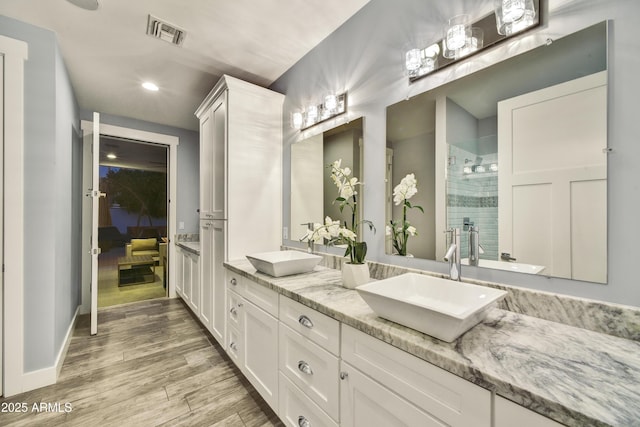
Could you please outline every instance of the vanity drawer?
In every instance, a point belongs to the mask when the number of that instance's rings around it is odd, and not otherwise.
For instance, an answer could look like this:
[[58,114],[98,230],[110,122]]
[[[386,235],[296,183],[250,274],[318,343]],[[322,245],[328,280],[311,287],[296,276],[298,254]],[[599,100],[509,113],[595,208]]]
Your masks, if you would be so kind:
[[280,345],[279,356],[279,370],[306,394],[313,401],[331,417],[336,421],[339,417],[339,362],[338,358],[280,322],[279,327],[279,341]]
[[238,290],[241,286],[243,281],[242,277],[238,274],[226,269],[226,275],[225,273],[227,288],[235,291],[238,292]]
[[462,427],[471,426],[491,426],[491,393],[487,390],[379,340],[343,324],[342,333],[342,359],[431,415],[443,421],[448,425]]
[[273,316],[277,318],[278,314],[278,293],[247,278],[243,278],[233,290],[234,290],[240,295]]
[[279,417],[287,426],[292,427],[308,426],[313,427],[337,427],[339,426],[280,371],[279,378]]
[[335,355],[339,355],[340,337],[340,323],[336,320],[322,314],[315,310],[282,295],[280,295],[280,307],[279,320],[295,331],[314,342]]

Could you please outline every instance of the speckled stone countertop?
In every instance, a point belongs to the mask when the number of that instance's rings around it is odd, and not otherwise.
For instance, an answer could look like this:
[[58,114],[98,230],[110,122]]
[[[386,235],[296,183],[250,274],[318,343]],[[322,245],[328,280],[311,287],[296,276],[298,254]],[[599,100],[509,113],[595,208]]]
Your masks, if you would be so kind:
[[178,241],[177,240],[176,245],[184,249],[197,255],[200,255],[200,242],[198,241]]
[[230,270],[366,333],[543,415],[569,426],[640,426],[640,342],[633,341],[495,308],[491,309],[486,319],[452,343],[447,343],[398,324],[377,317],[356,291],[341,287],[341,271],[319,266],[309,273],[277,278],[257,272],[247,260],[238,260],[224,263]]

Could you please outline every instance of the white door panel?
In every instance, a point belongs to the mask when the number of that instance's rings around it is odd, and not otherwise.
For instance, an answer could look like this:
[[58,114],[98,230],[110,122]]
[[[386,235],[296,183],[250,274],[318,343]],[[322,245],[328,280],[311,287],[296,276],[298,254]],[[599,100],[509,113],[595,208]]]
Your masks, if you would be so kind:
[[92,138],[92,187],[91,191],[92,203],[92,218],[91,241],[91,318],[90,332],[92,336],[97,334],[98,298],[98,258],[100,250],[98,244],[99,206],[100,191],[99,190],[99,151],[100,129],[100,114],[94,111],[93,115]]
[[499,251],[509,253],[520,262],[546,266],[542,274],[588,281],[606,282],[606,156],[603,151],[607,144],[607,94],[606,71],[502,101],[498,105],[499,188]]

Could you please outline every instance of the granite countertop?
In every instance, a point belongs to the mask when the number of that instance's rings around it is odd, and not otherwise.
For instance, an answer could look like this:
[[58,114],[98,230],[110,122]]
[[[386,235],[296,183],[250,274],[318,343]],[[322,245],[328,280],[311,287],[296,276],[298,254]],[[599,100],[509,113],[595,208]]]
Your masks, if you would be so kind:
[[184,249],[197,255],[200,255],[200,242],[198,241],[178,241],[177,240],[176,245]]
[[309,273],[277,278],[260,273],[245,259],[224,263],[230,270],[331,317],[366,333],[543,415],[569,426],[640,426],[640,342],[633,341],[495,308],[490,310],[486,319],[452,343],[447,343],[398,324],[377,317],[356,291],[341,287],[341,271],[319,266]]

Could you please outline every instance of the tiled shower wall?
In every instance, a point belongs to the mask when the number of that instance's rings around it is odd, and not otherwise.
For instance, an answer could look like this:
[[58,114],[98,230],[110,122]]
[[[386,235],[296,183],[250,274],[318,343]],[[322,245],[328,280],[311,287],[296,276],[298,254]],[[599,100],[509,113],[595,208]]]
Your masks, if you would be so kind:
[[[449,149],[450,166],[448,166],[447,181],[447,227],[461,228],[461,258],[468,258],[468,244],[469,232],[464,230],[464,218],[468,217],[470,222],[479,228],[479,241],[485,251],[480,257],[484,259],[498,260],[498,181],[497,172],[491,172],[468,174],[464,174],[465,159],[475,162],[477,155],[450,144]],[[482,163],[489,171],[489,165],[498,161],[497,153],[482,155]]]

